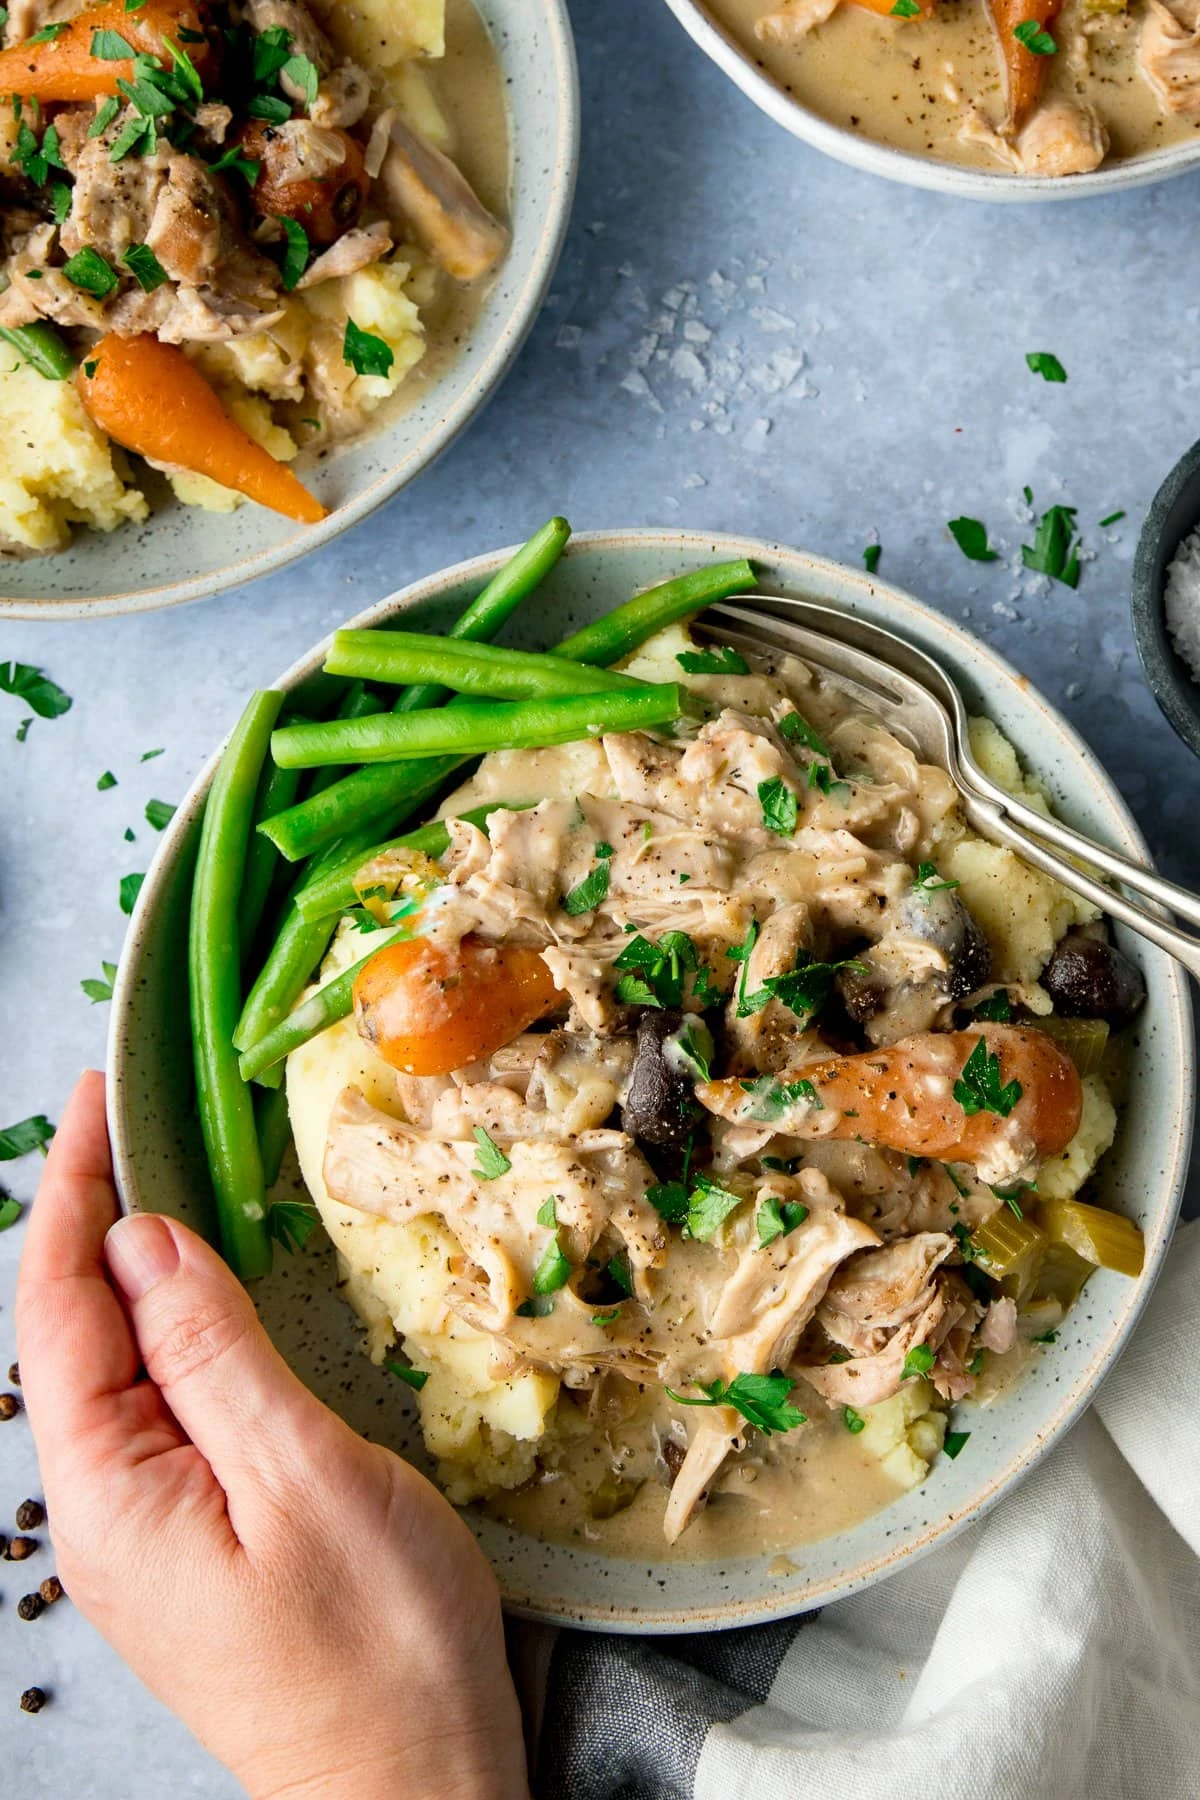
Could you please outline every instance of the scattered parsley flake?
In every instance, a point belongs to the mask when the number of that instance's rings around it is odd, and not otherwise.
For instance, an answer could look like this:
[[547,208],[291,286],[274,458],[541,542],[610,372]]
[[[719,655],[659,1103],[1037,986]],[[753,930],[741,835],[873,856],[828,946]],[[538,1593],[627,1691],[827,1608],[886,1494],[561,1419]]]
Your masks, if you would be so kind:
[[12,1227],[20,1217],[22,1212],[21,1204],[10,1196],[5,1195],[0,1200],[0,1231],[5,1231]]
[[543,1318],[552,1314],[554,1310],[554,1299],[549,1295],[540,1295],[536,1294],[516,1308],[516,1316],[524,1318]]
[[154,759],[166,753],[161,747],[142,754],[139,760],[143,763]]
[[347,319],[343,349],[343,359],[354,371],[356,375],[386,378],[390,375],[395,359],[394,350],[381,335],[362,330],[352,319]]
[[410,1387],[413,1391],[420,1392],[429,1380],[429,1372],[420,1370],[406,1364],[402,1364],[390,1358],[386,1358],[383,1365],[390,1373]]
[[986,1040],[981,1036],[971,1052],[953,1089],[953,1096],[968,1118],[986,1111],[1003,1118],[1009,1116],[1021,1098],[1024,1088],[1016,1079],[1002,1085],[999,1054],[989,1052]]
[[807,1025],[821,1012],[829,998],[836,976],[844,969],[865,973],[865,966],[854,959],[829,963],[814,962],[805,952],[799,952],[795,967],[784,975],[766,978],[762,987],[749,994],[743,992],[739,999],[738,1017],[748,1017],[762,1011],[771,999],[777,999]]
[[931,862],[922,862],[918,864],[912,891],[924,897],[937,891],[958,889],[960,881],[953,879],[942,879],[935,865]]
[[151,799],[146,805],[144,815],[148,824],[156,831],[163,831],[171,820],[177,810],[175,806],[157,799]]
[[790,1084],[781,1084],[776,1077],[764,1075],[753,1079],[743,1079],[739,1084],[754,1102],[747,1116],[761,1122],[772,1123],[780,1119],[789,1106],[804,1100],[816,1110],[825,1110],[816,1089],[810,1080],[802,1079]]
[[728,645],[710,649],[680,653],[675,659],[684,671],[691,674],[703,674],[744,676],[750,673],[749,665],[737,651]]
[[798,711],[793,710],[784,715],[777,723],[777,728],[784,737],[790,741],[799,743],[815,751],[818,755],[831,759],[832,753],[828,745]]
[[1052,1345],[1058,1342],[1059,1334],[1057,1329],[1052,1329],[1035,1336],[1030,1340],[1036,1344]]
[[1013,1012],[1010,996],[1006,989],[1001,988],[976,1005],[973,1010],[975,1018],[989,1022],[1006,1023],[1011,1021]]
[[596,909],[608,895],[611,877],[610,858],[603,858],[579,884],[563,896],[562,903],[563,910],[570,916],[577,916]]
[[700,1173],[695,1176],[689,1196],[685,1227],[688,1236],[703,1241],[710,1241],[731,1213],[742,1204],[742,1196],[725,1189],[710,1176]]
[[672,1181],[651,1186],[646,1192],[646,1199],[666,1223],[682,1225],[686,1221],[689,1203],[689,1188],[685,1181]]
[[808,1218],[808,1208],[799,1202],[783,1201],[774,1196],[768,1196],[756,1212],[756,1227],[760,1248],[765,1248],[780,1238],[788,1235]]
[[868,573],[873,574],[878,571],[881,555],[881,545],[877,543],[866,546],[862,554],[863,563]]
[[72,708],[72,700],[63,690],[45,676],[40,668],[12,661],[0,665],[0,691],[19,697],[40,718],[51,719],[60,717]]
[[72,285],[98,299],[105,299],[119,287],[119,278],[113,268],[101,254],[90,246],[85,246],[64,264],[62,273]]
[[1061,384],[1067,382],[1067,374],[1062,364],[1056,356],[1047,352],[1032,352],[1026,354],[1026,363],[1031,373],[1041,376],[1048,383]]
[[943,1446],[946,1456],[952,1460],[956,1459],[969,1440],[971,1433],[967,1431],[953,1431],[946,1434]]
[[294,291],[308,268],[311,260],[311,248],[308,234],[303,225],[293,217],[281,216],[279,220],[285,235],[287,248],[282,267],[282,282],[286,292]]
[[55,1135],[55,1128],[44,1115],[34,1115],[0,1131],[0,1161],[18,1160],[38,1149],[45,1155],[45,1147]]
[[1013,34],[1017,41],[1033,55],[1042,57],[1056,54],[1058,49],[1056,41],[1037,20],[1030,19],[1022,21],[1014,27]]
[[241,175],[252,189],[257,184],[261,171],[261,163],[244,155],[239,146],[235,144],[225,151],[220,158],[211,165],[212,173],[235,173]]
[[119,903],[121,912],[127,916],[132,914],[145,877],[145,873],[135,873],[121,877],[119,889]]
[[1101,529],[1112,526],[1126,518],[1127,512],[1123,509],[1115,512],[1102,519],[1099,523]]
[[572,1265],[563,1252],[556,1235],[548,1244],[534,1272],[533,1279],[533,1291],[536,1296],[549,1296],[565,1286],[572,1274]]
[[291,1255],[303,1250],[319,1222],[315,1207],[294,1201],[279,1201],[268,1205],[266,1222],[267,1230],[270,1237]]
[[288,56],[280,71],[280,79],[291,82],[300,91],[306,110],[311,110],[318,97],[320,78],[319,70],[309,57],[302,54]]
[[67,28],[65,21],[46,25],[24,42],[30,45],[55,41]]
[[116,118],[120,110],[120,104],[115,97],[109,96],[104,99],[88,132],[89,140],[101,137]]
[[798,817],[798,802],[795,794],[778,776],[758,783],[757,794],[762,811],[762,824],[765,829],[777,835],[790,838],[795,833]]
[[932,1347],[926,1344],[917,1344],[910,1349],[905,1359],[902,1372],[902,1382],[916,1377],[928,1374],[934,1366],[936,1355]]
[[27,717],[21,721],[15,734],[15,738],[18,743],[24,743],[28,737],[29,731],[34,721],[32,717]]
[[986,526],[977,519],[963,516],[948,522],[948,528],[961,551],[969,560],[986,563],[998,560],[998,553],[989,546]]
[[535,1215],[537,1223],[549,1229],[556,1229],[558,1225],[555,1196],[551,1195],[542,1204]]
[[83,992],[93,1004],[101,1004],[111,1001],[118,967],[114,964],[102,961],[103,980],[92,978],[82,980],[80,984]]
[[865,1428],[867,1422],[860,1413],[848,1405],[843,1407],[842,1412],[843,1421],[848,1431],[854,1435],[860,1434]]
[[292,36],[287,28],[281,25],[273,25],[255,36],[252,57],[252,80],[257,87],[270,82],[284,66],[291,53]]
[[136,53],[134,47],[117,31],[109,29],[102,29],[93,31],[90,49],[90,54],[95,58],[107,61],[131,61]]
[[678,1052],[695,1080],[706,1082],[711,1079],[711,1061],[714,1051],[712,1036],[701,1020],[689,1017],[675,1040]]
[[1048,508],[1038,523],[1033,546],[1022,545],[1023,566],[1033,571],[1044,574],[1073,589],[1078,587],[1080,572],[1079,552],[1080,541],[1076,535],[1076,508],[1057,504]]
[[473,1135],[478,1148],[476,1162],[471,1173],[480,1180],[488,1181],[496,1179],[511,1171],[511,1162],[483,1127],[475,1126]]
[[168,281],[167,273],[149,246],[143,243],[133,245],[123,254],[122,261],[131,272],[144,292],[150,295]]
[[806,1415],[789,1403],[788,1398],[795,1386],[795,1381],[777,1371],[769,1375],[739,1374],[728,1384],[721,1380],[708,1384],[695,1382],[704,1398],[686,1398],[668,1387],[665,1391],[676,1403],[692,1406],[732,1406],[750,1423],[765,1435],[785,1432],[806,1422]]
[[592,1315],[590,1321],[593,1326],[605,1327],[617,1322],[621,1316],[619,1307],[605,1314]]

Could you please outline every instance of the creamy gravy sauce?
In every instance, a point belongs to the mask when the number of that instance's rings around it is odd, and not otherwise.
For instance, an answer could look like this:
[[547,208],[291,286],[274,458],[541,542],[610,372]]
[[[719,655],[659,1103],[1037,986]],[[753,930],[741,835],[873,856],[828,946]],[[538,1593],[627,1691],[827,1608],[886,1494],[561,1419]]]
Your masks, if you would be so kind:
[[[1004,96],[995,39],[981,0],[943,0],[934,20],[893,21],[847,1],[797,45],[764,44],[755,34],[755,23],[773,8],[769,0],[706,0],[711,13],[774,81],[803,105],[833,123],[884,145],[962,165],[1001,172],[1005,167],[984,145],[960,142],[959,134],[972,101],[994,127],[1004,116]],[[1188,141],[1200,128],[1200,119],[1167,115],[1135,62],[1142,15],[1136,4],[1130,17],[1104,17],[1090,23],[1077,51],[1066,48],[1079,14],[1069,0],[1054,31],[1065,48],[1048,62],[1044,96],[1073,95],[1088,99],[1110,134],[1109,163]]]

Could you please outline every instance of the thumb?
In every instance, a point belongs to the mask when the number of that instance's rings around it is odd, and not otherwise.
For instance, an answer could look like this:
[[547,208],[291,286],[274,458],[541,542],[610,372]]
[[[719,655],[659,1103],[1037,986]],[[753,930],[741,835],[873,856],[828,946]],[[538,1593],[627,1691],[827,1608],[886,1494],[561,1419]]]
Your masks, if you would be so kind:
[[292,1481],[319,1447],[333,1418],[293,1374],[272,1345],[244,1288],[216,1253],[180,1223],[159,1215],[137,1214],[118,1221],[107,1233],[104,1252],[109,1272],[124,1298],[142,1361],[184,1431],[205,1458],[228,1497],[235,1528],[241,1536],[235,1505],[253,1508],[255,1495]]

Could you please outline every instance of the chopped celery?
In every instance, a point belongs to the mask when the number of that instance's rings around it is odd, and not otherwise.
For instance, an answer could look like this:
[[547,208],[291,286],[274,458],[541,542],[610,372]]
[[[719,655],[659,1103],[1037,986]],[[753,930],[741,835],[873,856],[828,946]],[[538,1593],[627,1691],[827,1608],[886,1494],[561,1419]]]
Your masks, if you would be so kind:
[[1065,1243],[1049,1242],[1037,1277],[1036,1298],[1051,1299],[1059,1303],[1064,1312],[1073,1305],[1087,1280],[1094,1271],[1094,1265],[1079,1255]]
[[1064,1018],[1049,1016],[1032,1021],[1034,1028],[1053,1038],[1074,1062],[1080,1077],[1099,1073],[1107,1049],[1110,1032],[1108,1024],[1104,1020]]
[[609,1519],[631,1506],[644,1482],[626,1479],[614,1473],[608,1473],[588,1497],[587,1508],[590,1517],[599,1520]]
[[1038,1209],[1040,1223],[1052,1243],[1065,1245],[1089,1263],[1133,1277],[1141,1274],[1144,1263],[1144,1241],[1142,1232],[1132,1221],[1108,1210],[1075,1200],[1051,1200]]
[[973,1232],[972,1242],[984,1271],[1002,1285],[1005,1291],[1020,1302],[1032,1291],[1047,1244],[1046,1235],[1027,1219],[1018,1219],[1004,1208]]

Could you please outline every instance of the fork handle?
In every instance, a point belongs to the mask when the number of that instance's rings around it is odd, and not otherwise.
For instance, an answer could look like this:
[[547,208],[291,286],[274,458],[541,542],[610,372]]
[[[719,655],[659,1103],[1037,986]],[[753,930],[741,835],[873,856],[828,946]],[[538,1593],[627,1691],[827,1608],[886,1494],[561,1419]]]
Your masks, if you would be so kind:
[[[983,835],[1006,844],[1026,861],[1095,905],[1171,955],[1200,983],[1200,940],[1165,921],[1154,917],[1113,889],[1104,885],[1055,854],[1012,821],[1009,811],[1036,822],[1039,829],[1054,822],[1017,802],[1009,806],[1011,797],[1004,794],[1004,806],[978,795],[965,797],[964,807],[969,823]],[[1086,855],[1090,861],[1097,852],[1113,865],[1118,879],[1128,879],[1121,871],[1132,870],[1144,884],[1150,872],[1096,845],[1063,827],[1057,827],[1069,841],[1073,852]],[[1180,890],[1154,876],[1155,884],[1171,894],[1181,894]],[[1192,895],[1184,895],[1194,910],[1197,903]]]
[[1200,929],[1200,897],[1164,879],[1153,870],[1097,843],[1054,818],[1039,812],[989,781],[976,765],[964,766],[962,772],[968,781],[1013,820],[1037,837],[1086,862],[1106,875],[1143,894]]

